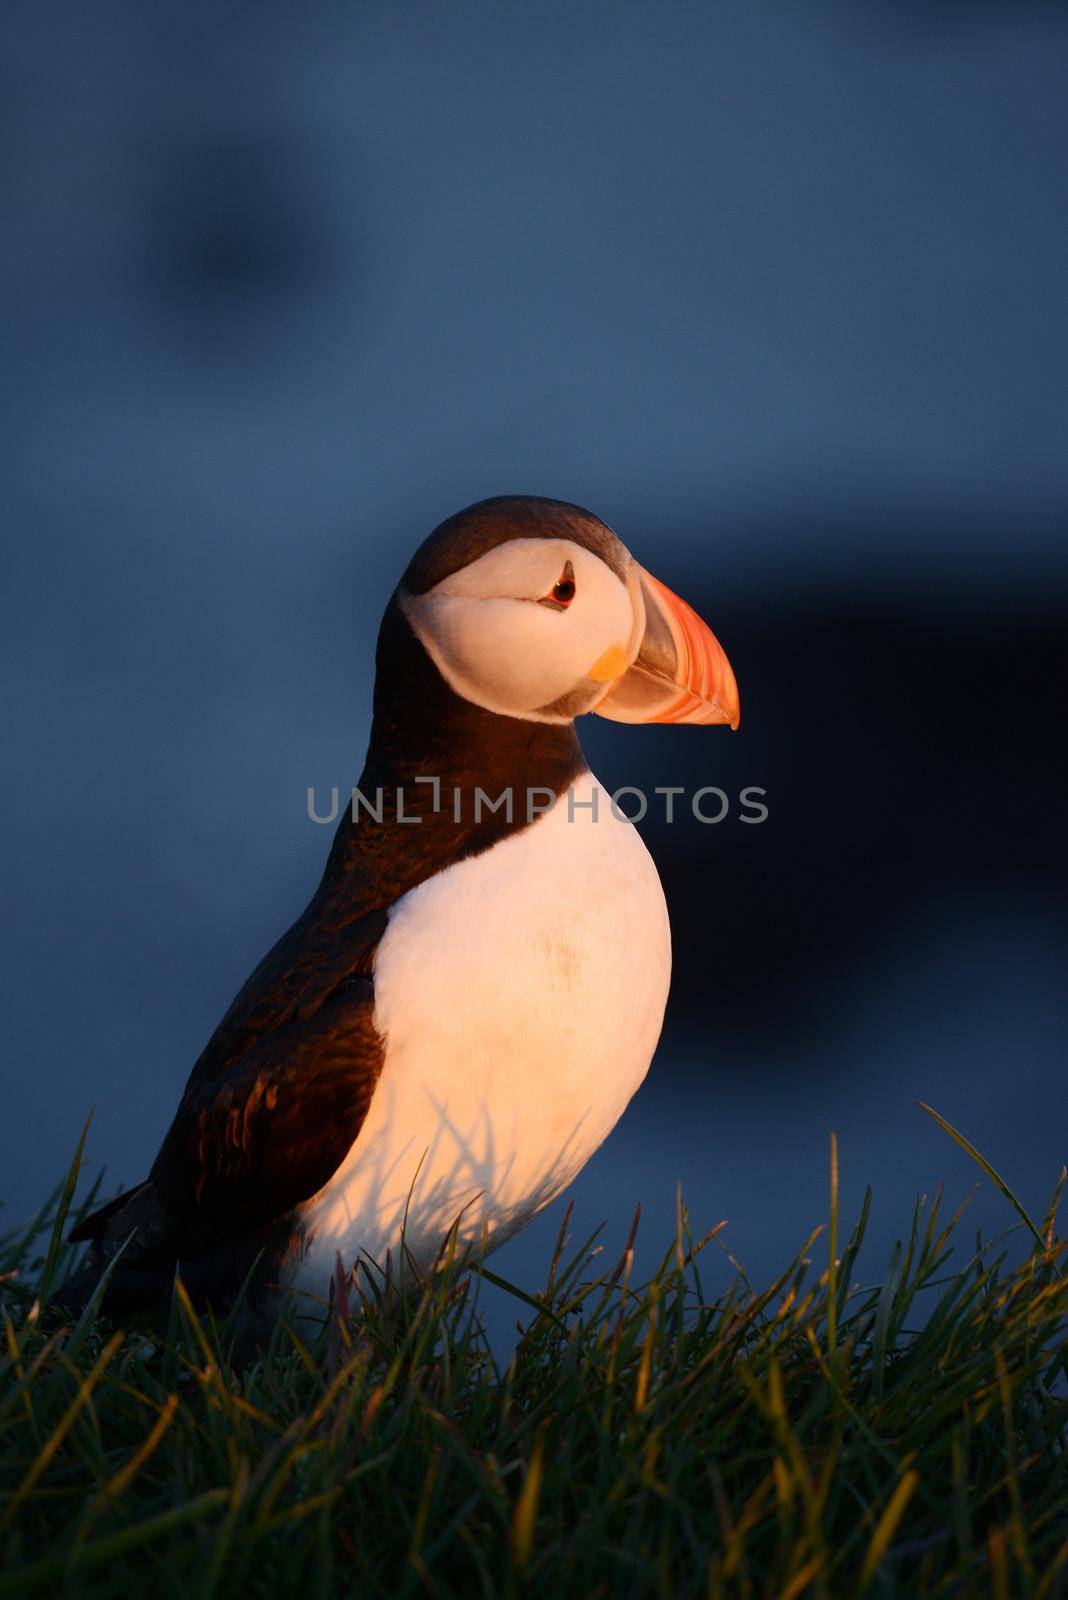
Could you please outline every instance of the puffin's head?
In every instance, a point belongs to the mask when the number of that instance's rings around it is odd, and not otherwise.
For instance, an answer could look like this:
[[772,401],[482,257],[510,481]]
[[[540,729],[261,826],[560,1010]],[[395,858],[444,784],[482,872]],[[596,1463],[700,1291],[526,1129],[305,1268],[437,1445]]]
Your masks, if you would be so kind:
[[733,671],[715,636],[690,607],[640,566],[606,524],[580,507],[535,497],[501,497],[477,503],[441,524],[417,551],[396,596],[408,622],[450,687],[463,698],[496,713],[533,721],[563,723],[590,710],[615,721],[739,725],[739,699]]

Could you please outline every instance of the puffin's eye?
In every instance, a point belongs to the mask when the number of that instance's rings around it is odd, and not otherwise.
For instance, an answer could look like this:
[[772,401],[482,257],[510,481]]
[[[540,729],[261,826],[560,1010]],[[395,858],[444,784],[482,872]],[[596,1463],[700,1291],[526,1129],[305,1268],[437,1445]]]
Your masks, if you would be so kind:
[[567,559],[562,573],[550,592],[540,599],[539,603],[558,611],[566,610],[574,598],[576,591],[576,584],[572,562]]

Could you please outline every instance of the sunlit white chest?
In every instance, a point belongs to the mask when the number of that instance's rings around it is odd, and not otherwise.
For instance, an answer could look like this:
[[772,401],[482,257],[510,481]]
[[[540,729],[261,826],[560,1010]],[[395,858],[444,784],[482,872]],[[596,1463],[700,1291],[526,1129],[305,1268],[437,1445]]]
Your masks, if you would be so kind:
[[662,890],[653,862],[633,826],[612,812],[608,797],[586,772],[548,814],[477,856],[467,858],[413,889],[394,906],[375,963],[375,1024],[384,1041],[384,1065],[367,1118],[344,1163],[307,1212],[308,1248],[299,1271],[300,1282],[321,1293],[339,1251],[348,1264],[362,1251],[380,1262],[399,1245],[403,1224],[408,1249],[428,1261],[458,1218],[460,1243],[496,1247],[566,1185],[608,1134],[645,1075],[660,1033],[670,974],[670,933]]

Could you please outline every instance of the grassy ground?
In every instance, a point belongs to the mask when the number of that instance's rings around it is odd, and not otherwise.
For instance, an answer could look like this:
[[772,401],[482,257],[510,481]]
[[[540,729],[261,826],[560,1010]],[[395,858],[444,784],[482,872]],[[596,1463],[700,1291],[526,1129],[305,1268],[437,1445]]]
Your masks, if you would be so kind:
[[513,1290],[526,1329],[506,1369],[495,1364],[471,1312],[477,1281],[446,1266],[420,1298],[402,1300],[380,1285],[346,1286],[318,1330],[282,1317],[265,1361],[237,1374],[227,1364],[227,1329],[195,1316],[178,1285],[167,1328],[116,1328],[88,1312],[75,1327],[54,1328],[35,1308],[72,1262],[63,1243],[74,1178],[33,1227],[5,1241],[1,1261],[5,1345],[0,1390],[0,1597],[54,1593],[91,1596],[423,1595],[676,1596],[1059,1596],[1068,1593],[1068,1456],[1065,1452],[1068,1284],[1053,1204],[1038,1227],[1019,1210],[1017,1240],[966,1245],[963,1224],[920,1202],[879,1286],[857,1287],[854,1268],[866,1220],[839,1241],[834,1158],[830,1222],[774,1285],[756,1293],[740,1275],[725,1297],[709,1301],[701,1289],[702,1252],[723,1249],[722,1239],[690,1240],[681,1205],[678,1234],[651,1282],[630,1283],[631,1258],[561,1242],[542,1293],[530,1300]]

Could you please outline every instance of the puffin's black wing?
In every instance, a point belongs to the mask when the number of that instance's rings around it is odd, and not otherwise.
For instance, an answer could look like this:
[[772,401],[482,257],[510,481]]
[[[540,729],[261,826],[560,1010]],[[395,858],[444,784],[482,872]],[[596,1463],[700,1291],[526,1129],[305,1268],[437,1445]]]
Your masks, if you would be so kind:
[[146,1181],[87,1217],[70,1236],[94,1241],[89,1266],[56,1295],[61,1304],[76,1305],[94,1285],[100,1268],[124,1245],[107,1297],[113,1307],[131,1308],[168,1292],[176,1263],[196,1296],[224,1303],[262,1250],[275,1259],[293,1243],[298,1207],[331,1179],[360,1131],[382,1066],[382,1044],[374,1026],[373,957],[387,920],[384,910],[341,924],[320,910],[299,920],[255,971],[229,1009],[192,1072],[176,1114]]
[[342,1162],[363,1123],[381,1066],[381,1046],[373,1027],[373,980],[355,975],[328,997],[311,1018],[294,1017],[254,1042],[220,1077],[190,1083],[148,1179],[171,1210],[200,1219],[226,1218],[228,1223],[255,1225],[285,1214],[324,1185]]

